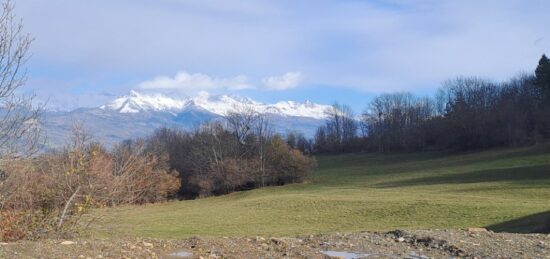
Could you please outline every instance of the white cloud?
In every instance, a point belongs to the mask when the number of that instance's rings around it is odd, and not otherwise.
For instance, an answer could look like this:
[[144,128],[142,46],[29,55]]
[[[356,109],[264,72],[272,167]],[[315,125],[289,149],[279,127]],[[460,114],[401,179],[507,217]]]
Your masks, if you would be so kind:
[[184,90],[207,90],[220,89],[235,90],[252,89],[254,87],[248,83],[248,79],[246,76],[242,75],[226,78],[220,78],[212,77],[208,75],[200,73],[193,73],[193,74],[183,71],[177,73],[174,77],[162,76],[157,77],[151,80],[146,81],[139,84],[139,87],[143,89],[161,89]]
[[[299,71],[307,76],[307,85],[345,87],[370,92],[395,91],[432,91],[445,79],[463,75],[473,75],[501,80],[522,71],[532,72],[541,54],[550,50],[550,31],[547,27],[550,0],[498,0],[477,1],[431,0],[417,1],[395,0],[367,1],[316,1],[314,6],[308,1],[243,0],[236,1],[194,0],[185,1],[167,0],[152,1],[138,0],[108,1],[25,0],[17,2],[16,13],[23,18],[26,30],[36,39],[32,47],[33,56],[29,62],[30,83],[44,77],[49,80],[61,80],[63,84],[81,85],[81,90],[94,91],[97,85],[113,91],[121,92],[136,85],[133,80],[143,75],[161,75],[167,71],[176,71],[184,65],[189,71],[203,71],[207,80],[199,80],[209,87],[223,85],[236,78],[213,78],[207,75],[237,75],[245,72],[251,81],[241,80],[245,88],[252,86],[275,89],[284,88],[285,84],[277,83],[276,77],[266,78],[262,84],[261,78],[276,71]],[[160,83],[146,82],[149,87],[159,85],[186,85],[170,75]],[[43,84],[35,84],[31,87],[43,88]],[[140,20],[134,17],[149,17]],[[50,93],[52,88],[43,92]]]
[[285,90],[297,87],[299,85],[303,78],[302,74],[299,72],[289,72],[285,74],[278,76],[271,76],[263,79],[262,82],[264,86],[268,89],[273,90]]

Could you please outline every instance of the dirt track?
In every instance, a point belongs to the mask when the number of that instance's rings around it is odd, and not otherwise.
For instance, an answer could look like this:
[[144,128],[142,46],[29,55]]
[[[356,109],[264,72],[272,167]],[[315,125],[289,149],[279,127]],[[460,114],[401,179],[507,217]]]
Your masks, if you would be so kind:
[[0,258],[202,258],[332,258],[328,256],[355,256],[344,252],[350,252],[366,258],[550,258],[550,235],[542,234],[507,234],[487,232],[480,230],[463,231],[459,230],[427,230],[423,231],[395,231],[384,233],[371,232],[309,236],[294,238],[262,237],[236,238],[203,238],[197,237],[180,240],[136,239],[95,240],[91,239],[61,240],[46,240],[35,242],[22,242],[7,244],[0,244]]

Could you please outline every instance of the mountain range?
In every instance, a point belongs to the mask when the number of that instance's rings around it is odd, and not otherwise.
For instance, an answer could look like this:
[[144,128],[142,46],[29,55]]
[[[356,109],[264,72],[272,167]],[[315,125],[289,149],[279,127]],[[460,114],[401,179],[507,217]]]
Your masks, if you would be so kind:
[[226,95],[210,95],[206,93],[201,93],[194,97],[180,98],[171,97],[161,94],[147,94],[131,91],[129,95],[120,97],[104,105],[93,108],[79,108],[69,111],[45,111],[42,124],[46,135],[48,147],[58,147],[67,143],[73,124],[81,124],[94,139],[103,143],[108,147],[126,139],[144,137],[161,127],[191,129],[205,122],[221,119],[230,112],[242,107],[269,115],[275,132],[282,134],[292,131],[299,131],[310,137],[314,135],[315,131],[326,120],[326,111],[330,106],[313,103],[309,101],[300,102],[288,101],[282,101],[272,104],[261,103],[248,98]]

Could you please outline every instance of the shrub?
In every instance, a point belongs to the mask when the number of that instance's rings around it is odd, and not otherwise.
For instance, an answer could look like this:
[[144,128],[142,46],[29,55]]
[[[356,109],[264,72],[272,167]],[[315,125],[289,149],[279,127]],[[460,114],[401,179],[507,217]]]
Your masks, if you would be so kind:
[[289,183],[303,182],[310,170],[315,166],[315,162],[313,159],[306,156],[298,150],[290,148],[287,143],[280,138],[277,137],[273,139],[268,147],[268,165],[271,177],[271,184],[281,185]]
[[92,207],[113,206],[125,204],[139,204],[163,201],[175,195],[180,186],[177,173],[168,169],[167,156],[143,152],[142,144],[118,147],[112,152],[108,152],[98,144],[91,143],[74,146],[61,151],[48,153],[35,158],[10,162],[2,167],[3,176],[0,180],[0,240],[12,241],[24,238],[32,239],[55,233],[60,234],[73,233],[78,228],[80,216]]

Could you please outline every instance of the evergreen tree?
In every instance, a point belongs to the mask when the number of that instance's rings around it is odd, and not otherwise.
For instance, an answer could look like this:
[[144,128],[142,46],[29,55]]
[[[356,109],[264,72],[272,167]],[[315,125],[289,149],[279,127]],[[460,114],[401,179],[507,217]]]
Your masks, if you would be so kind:
[[535,79],[535,84],[541,95],[541,97],[547,101],[550,101],[550,60],[543,54],[535,71],[536,81]]

